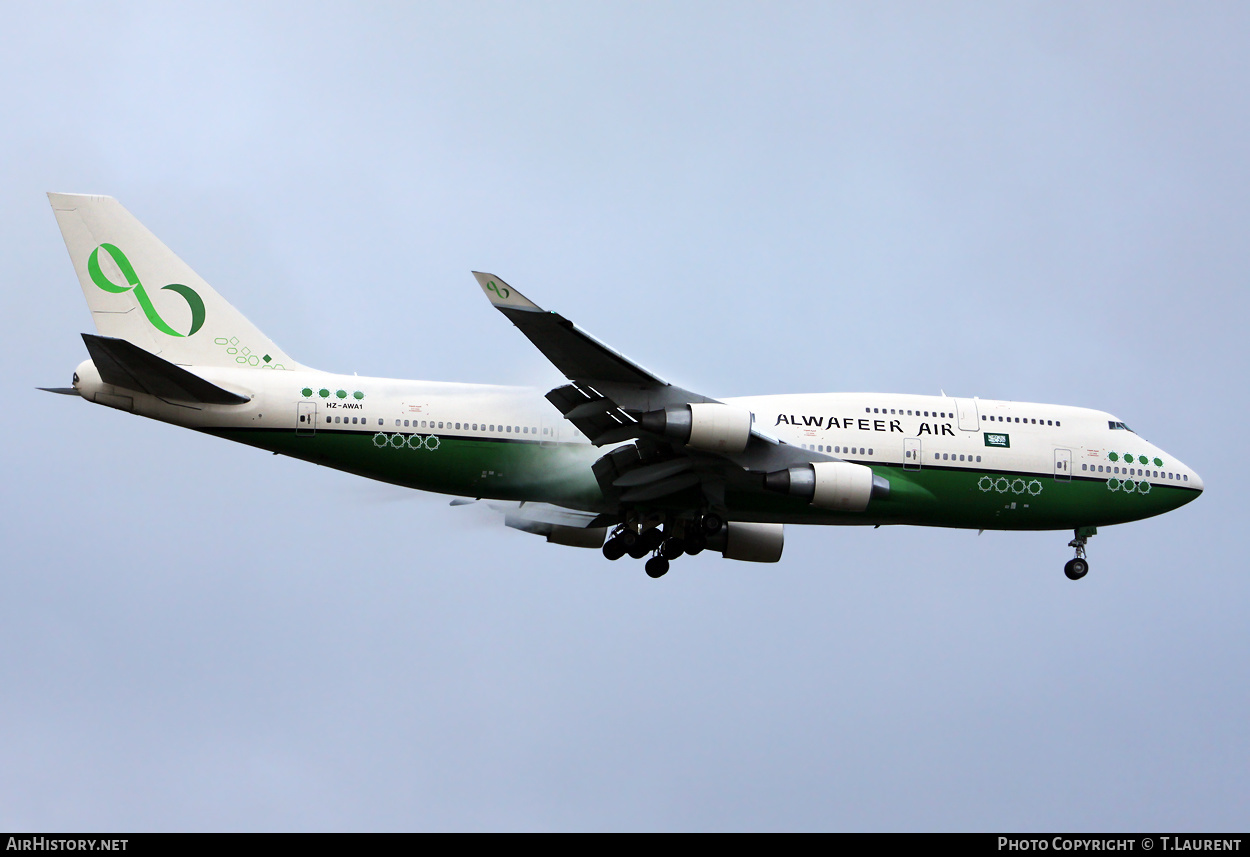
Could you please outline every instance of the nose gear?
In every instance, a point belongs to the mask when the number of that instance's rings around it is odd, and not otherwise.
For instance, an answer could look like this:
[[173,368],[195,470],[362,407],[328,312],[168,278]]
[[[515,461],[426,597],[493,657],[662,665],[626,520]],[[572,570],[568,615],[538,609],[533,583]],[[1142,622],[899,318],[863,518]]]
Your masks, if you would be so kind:
[[1089,570],[1089,565],[1086,555],[1086,545],[1088,537],[1095,535],[1097,531],[1095,527],[1079,527],[1074,532],[1075,537],[1069,544],[1075,551],[1075,558],[1065,564],[1064,573],[1071,580],[1078,580],[1086,576]]

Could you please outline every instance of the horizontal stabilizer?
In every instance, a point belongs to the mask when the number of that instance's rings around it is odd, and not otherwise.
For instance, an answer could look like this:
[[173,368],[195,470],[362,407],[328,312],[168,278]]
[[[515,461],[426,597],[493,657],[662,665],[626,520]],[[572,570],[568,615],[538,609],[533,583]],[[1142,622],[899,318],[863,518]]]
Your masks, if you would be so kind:
[[70,387],[66,388],[60,387],[62,388],[37,388],[39,390],[58,394],[74,396],[80,396],[79,392],[76,388]]
[[119,387],[149,394],[162,399],[206,404],[229,405],[247,403],[249,399],[224,389],[123,339],[110,338],[87,334],[81,334],[97,371],[104,382]]

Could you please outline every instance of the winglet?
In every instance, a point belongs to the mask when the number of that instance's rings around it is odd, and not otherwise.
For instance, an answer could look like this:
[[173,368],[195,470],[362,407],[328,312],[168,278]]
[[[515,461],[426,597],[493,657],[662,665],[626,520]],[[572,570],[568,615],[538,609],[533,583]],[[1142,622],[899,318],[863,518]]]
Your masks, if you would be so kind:
[[509,286],[500,278],[492,274],[474,271],[473,275],[492,304],[501,309],[506,308],[542,312],[541,308],[526,298],[513,288]]

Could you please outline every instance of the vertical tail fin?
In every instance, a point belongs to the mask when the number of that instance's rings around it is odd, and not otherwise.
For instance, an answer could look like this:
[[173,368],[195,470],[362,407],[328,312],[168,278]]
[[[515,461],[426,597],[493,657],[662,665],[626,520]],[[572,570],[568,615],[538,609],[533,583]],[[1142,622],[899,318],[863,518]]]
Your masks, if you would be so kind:
[[98,331],[103,336],[124,339],[175,364],[211,366],[249,366],[264,369],[291,369],[302,368],[235,309],[112,197],[49,193],[49,198]]

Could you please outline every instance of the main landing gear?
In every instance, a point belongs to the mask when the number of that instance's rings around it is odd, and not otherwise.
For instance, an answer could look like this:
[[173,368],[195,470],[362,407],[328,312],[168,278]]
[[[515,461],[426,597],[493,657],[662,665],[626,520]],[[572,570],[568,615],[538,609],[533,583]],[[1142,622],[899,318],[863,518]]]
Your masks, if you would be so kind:
[[1075,529],[1075,537],[1068,545],[1075,549],[1075,557],[1064,565],[1064,573],[1071,580],[1080,580],[1089,572],[1089,564],[1086,557],[1086,545],[1088,537],[1096,534],[1096,528],[1090,527],[1083,527]]
[[669,520],[660,525],[637,529],[636,522],[620,526],[603,545],[602,552],[607,559],[615,561],[628,554],[636,560],[651,554],[644,567],[647,575],[655,580],[669,572],[671,562],[684,554],[694,556],[706,549],[708,537],[717,534],[724,525],[723,519],[712,512],[697,518],[677,521]]

